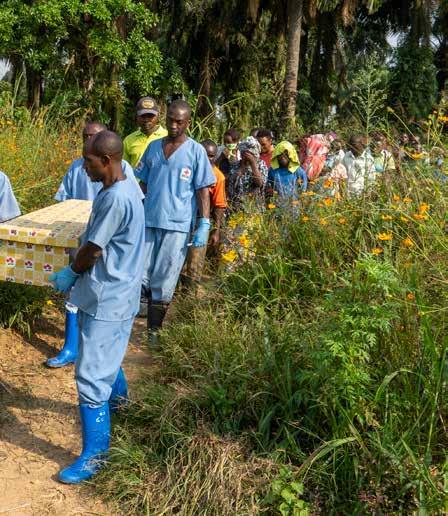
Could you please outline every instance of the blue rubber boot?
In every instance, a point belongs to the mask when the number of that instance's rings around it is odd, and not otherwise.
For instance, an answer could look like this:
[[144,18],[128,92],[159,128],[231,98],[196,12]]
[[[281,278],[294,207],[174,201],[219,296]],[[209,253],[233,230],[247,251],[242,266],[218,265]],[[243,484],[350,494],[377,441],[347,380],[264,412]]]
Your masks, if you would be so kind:
[[63,347],[57,356],[53,358],[49,358],[45,363],[46,366],[53,368],[59,368],[75,362],[78,354],[78,328],[77,313],[66,311],[65,332],[65,341]]
[[112,390],[111,395],[109,401],[109,409],[111,414],[116,413],[119,408],[127,404],[128,400],[128,386],[126,378],[123,369],[120,367],[118,374],[114,383],[112,386]]
[[59,472],[58,478],[61,482],[69,484],[77,484],[89,479],[103,466],[105,457],[109,448],[110,436],[110,419],[108,403],[104,403],[101,407],[91,407],[87,404],[80,404],[80,412],[83,442],[83,447],[81,455],[73,464]]

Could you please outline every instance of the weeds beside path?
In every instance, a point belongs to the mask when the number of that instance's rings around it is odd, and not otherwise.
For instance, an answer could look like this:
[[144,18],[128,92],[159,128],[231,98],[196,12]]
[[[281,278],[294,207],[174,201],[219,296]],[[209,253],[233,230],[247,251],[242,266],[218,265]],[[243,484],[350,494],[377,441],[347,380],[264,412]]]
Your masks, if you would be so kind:
[[[73,367],[50,371],[41,364],[59,348],[63,334],[63,317],[53,308],[45,313],[28,339],[10,330],[0,330],[0,514],[17,515],[45,515],[118,514],[118,509],[104,504],[90,487],[65,486],[56,481],[56,475],[61,466],[68,464],[79,451],[80,443],[76,388],[73,376]],[[140,368],[148,366],[149,358],[138,344],[139,323],[136,323],[133,339],[134,343],[130,345],[124,366],[131,385],[139,375]]]

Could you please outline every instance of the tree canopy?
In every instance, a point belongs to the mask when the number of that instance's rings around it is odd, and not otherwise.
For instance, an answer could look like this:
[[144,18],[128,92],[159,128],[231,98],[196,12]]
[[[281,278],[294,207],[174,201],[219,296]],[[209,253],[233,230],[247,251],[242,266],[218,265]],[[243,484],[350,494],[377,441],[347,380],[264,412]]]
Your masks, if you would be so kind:
[[[10,61],[12,82],[20,81],[26,86],[23,96],[28,106],[35,109],[44,104],[59,103],[67,114],[82,108],[117,128],[126,124],[127,107],[134,104],[139,96],[149,94],[164,100],[183,95],[195,104],[198,115],[205,117],[217,111],[227,124],[238,123],[247,126],[267,126],[289,131],[299,124],[320,125],[332,112],[343,113],[350,105],[354,73],[369,55],[375,54],[379,69],[386,68],[388,103],[414,119],[425,116],[431,109],[445,83],[448,63],[448,0],[330,0],[224,0],[4,0],[0,14],[0,55]],[[399,43],[396,49],[390,46],[391,37]]]

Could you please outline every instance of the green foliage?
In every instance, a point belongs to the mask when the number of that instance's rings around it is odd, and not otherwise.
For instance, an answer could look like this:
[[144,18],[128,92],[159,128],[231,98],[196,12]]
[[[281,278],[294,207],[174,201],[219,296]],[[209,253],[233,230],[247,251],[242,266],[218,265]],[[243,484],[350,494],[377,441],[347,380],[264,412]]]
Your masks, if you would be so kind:
[[394,67],[392,71],[391,86],[392,99],[398,106],[402,107],[406,115],[415,119],[425,118],[431,111],[436,102],[437,94],[437,90],[436,71],[433,63],[434,59],[433,51],[429,48],[421,46],[417,46],[406,40],[396,49],[394,60]]
[[28,285],[24,285],[4,282],[0,282],[0,326],[9,328],[13,327],[23,332],[30,333],[32,323],[41,315],[43,306],[48,297],[48,290],[41,287],[32,287]]
[[389,72],[386,67],[382,65],[377,55],[373,54],[366,58],[362,66],[353,71],[353,77],[349,88],[351,92],[350,99],[347,106],[342,107],[340,116],[344,116],[345,108],[351,111],[353,117],[358,126],[368,135],[374,129],[384,128],[386,114],[386,104]]
[[[253,241],[251,258],[231,272],[226,272],[200,297],[185,297],[177,303],[171,324],[162,335],[159,373],[151,373],[152,383],[143,387],[142,398],[127,414],[125,440],[118,448],[139,447],[143,434],[152,436],[139,460],[165,468],[168,450],[174,454],[168,459],[185,461],[185,442],[205,431],[245,446],[248,466],[256,456],[269,458],[285,468],[269,475],[268,486],[257,488],[257,510],[275,514],[326,513],[410,513],[421,509],[433,514],[441,511],[447,498],[444,486],[446,455],[446,358],[447,354],[445,292],[447,251],[446,238],[441,228],[446,213],[447,185],[434,181],[432,170],[423,164],[405,168],[406,183],[399,177],[389,177],[370,198],[324,203],[325,193],[302,198],[302,216],[279,215],[272,210],[262,216],[247,213],[244,220],[253,228],[247,237]],[[131,494],[129,499],[141,509],[143,492],[151,499],[153,489],[143,487],[146,477],[138,476],[138,500]],[[121,455],[113,467],[135,472]],[[161,404],[152,401],[161,388],[170,395]],[[134,489],[121,476],[121,489]],[[177,504],[184,504],[183,494],[178,492]],[[196,456],[191,455],[187,462],[196,464]],[[181,483],[182,474],[172,481]],[[190,484],[190,492],[200,488]],[[371,253],[380,246],[380,254]]]
[[280,469],[279,478],[275,479],[271,485],[271,490],[264,502],[270,507],[276,507],[282,516],[306,516],[309,514],[308,505],[302,498],[304,490],[303,484],[294,480],[293,472],[287,468],[284,467]]

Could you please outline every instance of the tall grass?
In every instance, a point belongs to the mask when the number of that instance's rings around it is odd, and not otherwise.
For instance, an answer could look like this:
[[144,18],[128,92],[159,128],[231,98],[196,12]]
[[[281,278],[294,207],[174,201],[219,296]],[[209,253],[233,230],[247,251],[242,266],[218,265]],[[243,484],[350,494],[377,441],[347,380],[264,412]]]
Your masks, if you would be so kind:
[[[409,165],[401,177],[381,178],[375,191],[361,199],[335,202],[323,187],[302,199],[301,213],[283,214],[274,208],[260,217],[247,212],[241,224],[247,224],[246,236],[251,252],[208,285],[204,295],[178,298],[172,324],[164,331],[159,371],[143,386],[137,401],[120,422],[111,468],[102,475],[97,485],[133,511],[148,514],[275,514],[336,513],[340,514],[442,513],[448,504],[447,437],[447,272],[448,245],[444,230],[448,185],[435,181],[431,168],[419,162]],[[210,442],[226,449],[239,450],[237,457],[211,454]],[[243,460],[247,477],[238,473]]]
[[[16,106],[16,92],[5,90],[0,93],[0,170],[8,175],[23,214],[54,203],[54,196],[65,172],[74,158],[79,156],[79,128],[77,123],[73,128],[66,125],[62,119],[54,116],[55,106],[46,107],[33,116],[26,108]],[[40,316],[43,306],[50,296],[49,289],[2,282],[0,286],[0,325],[18,328],[29,333],[33,322]]]

